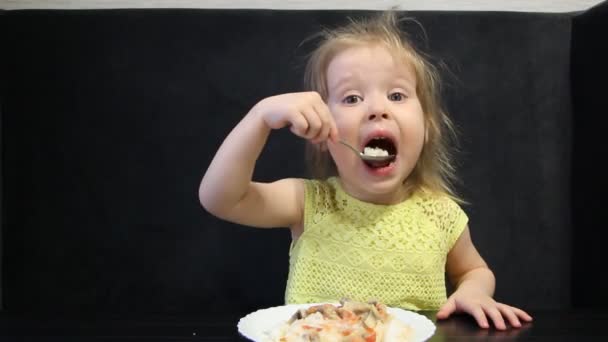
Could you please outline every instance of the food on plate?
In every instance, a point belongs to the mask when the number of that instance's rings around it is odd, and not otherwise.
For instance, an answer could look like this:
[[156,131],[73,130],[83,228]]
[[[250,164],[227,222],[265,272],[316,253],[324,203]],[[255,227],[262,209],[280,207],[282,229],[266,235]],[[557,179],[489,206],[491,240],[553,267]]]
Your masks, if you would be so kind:
[[373,301],[366,303],[344,300],[339,305],[327,304],[313,305],[305,309],[300,309],[286,322],[269,332],[267,341],[278,342],[302,342],[306,341],[325,342],[385,342],[408,341],[412,335],[412,328],[397,319],[387,312],[387,308],[384,304]]

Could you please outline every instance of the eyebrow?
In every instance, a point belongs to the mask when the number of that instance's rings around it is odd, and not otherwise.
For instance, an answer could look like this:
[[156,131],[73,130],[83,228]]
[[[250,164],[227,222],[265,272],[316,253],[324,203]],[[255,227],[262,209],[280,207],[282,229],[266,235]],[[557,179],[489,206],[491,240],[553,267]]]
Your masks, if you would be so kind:
[[[392,80],[390,84],[395,84],[399,87],[402,87],[410,91],[416,91],[416,82],[408,77],[401,77],[401,76]],[[355,75],[351,75],[353,74],[343,77],[341,77],[335,85],[331,86],[328,85],[328,91],[336,91],[340,90],[347,85],[354,79],[358,79],[359,78]]]
[[415,90],[416,88],[416,83],[413,79],[402,77],[398,77],[395,81],[401,85],[405,86],[408,90]]
[[328,90],[333,91],[339,90],[345,86],[352,82],[353,78],[359,78],[351,73],[352,74],[350,74],[339,78],[335,85],[331,86],[328,85]]

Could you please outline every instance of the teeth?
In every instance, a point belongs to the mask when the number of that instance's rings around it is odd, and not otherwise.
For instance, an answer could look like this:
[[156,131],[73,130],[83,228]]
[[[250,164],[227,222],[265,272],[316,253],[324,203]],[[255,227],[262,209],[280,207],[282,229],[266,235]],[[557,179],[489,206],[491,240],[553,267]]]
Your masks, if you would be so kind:
[[389,155],[388,151],[387,151],[383,149],[374,147],[374,148],[369,147],[365,147],[364,150],[364,154],[370,156],[387,156]]

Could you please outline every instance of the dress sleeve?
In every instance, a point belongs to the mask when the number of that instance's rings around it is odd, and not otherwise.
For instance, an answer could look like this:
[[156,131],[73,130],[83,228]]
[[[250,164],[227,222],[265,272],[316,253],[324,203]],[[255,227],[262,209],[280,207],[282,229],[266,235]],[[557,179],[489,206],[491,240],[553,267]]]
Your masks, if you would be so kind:
[[306,230],[306,229],[312,221],[311,222],[313,214],[316,202],[316,198],[318,197],[318,183],[316,180],[304,179],[304,215],[303,229]]
[[446,235],[446,246],[449,252],[450,251],[464,230],[468,222],[468,216],[457,202],[448,197],[444,197],[441,201],[441,203],[443,214],[441,217],[440,223]]

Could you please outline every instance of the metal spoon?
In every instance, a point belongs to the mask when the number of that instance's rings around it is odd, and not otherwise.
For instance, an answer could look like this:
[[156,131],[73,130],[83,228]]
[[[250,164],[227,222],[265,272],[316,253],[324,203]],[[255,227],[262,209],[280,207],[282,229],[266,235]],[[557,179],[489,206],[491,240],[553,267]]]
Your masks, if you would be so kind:
[[395,155],[379,156],[375,156],[367,155],[362,152],[361,152],[354,147],[342,140],[339,140],[339,144],[340,143],[349,148],[359,156],[362,160],[369,161],[385,161],[390,160],[395,158]]

